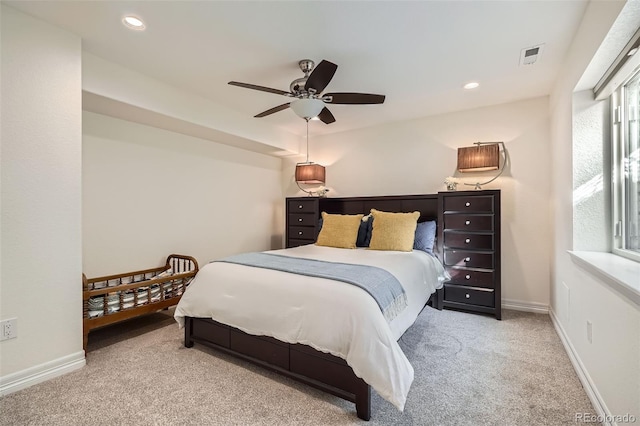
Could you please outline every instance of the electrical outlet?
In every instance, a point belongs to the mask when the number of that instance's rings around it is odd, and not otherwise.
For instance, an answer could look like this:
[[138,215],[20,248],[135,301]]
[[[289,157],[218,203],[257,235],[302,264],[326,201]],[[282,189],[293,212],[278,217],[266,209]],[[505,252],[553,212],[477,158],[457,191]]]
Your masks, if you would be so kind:
[[587,321],[587,339],[589,343],[592,343],[592,322],[588,320]]
[[17,318],[14,318],[0,321],[0,341],[15,338],[17,337]]

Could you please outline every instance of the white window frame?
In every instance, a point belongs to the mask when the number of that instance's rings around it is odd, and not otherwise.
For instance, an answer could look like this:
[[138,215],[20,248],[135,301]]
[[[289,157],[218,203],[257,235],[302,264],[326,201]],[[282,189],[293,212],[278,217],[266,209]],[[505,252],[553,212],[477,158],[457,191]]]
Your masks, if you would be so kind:
[[[624,89],[625,85],[640,73],[639,69],[635,68],[614,91],[611,96],[612,150],[612,165],[611,169],[612,195],[612,252],[617,255],[640,262],[640,252],[625,248],[627,228],[625,197],[626,183],[624,175],[625,161],[629,156],[626,140],[628,117],[627,104]],[[640,110],[635,113],[640,115]]]

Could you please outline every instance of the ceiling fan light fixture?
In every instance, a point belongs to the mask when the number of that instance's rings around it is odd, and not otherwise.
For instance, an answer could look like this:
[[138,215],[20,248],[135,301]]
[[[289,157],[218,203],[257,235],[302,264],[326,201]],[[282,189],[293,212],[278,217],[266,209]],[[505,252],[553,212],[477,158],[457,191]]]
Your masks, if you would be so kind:
[[324,106],[324,102],[319,99],[307,98],[302,98],[304,99],[299,99],[292,102],[290,104],[291,109],[300,117],[306,119],[310,119],[317,116],[323,110]]

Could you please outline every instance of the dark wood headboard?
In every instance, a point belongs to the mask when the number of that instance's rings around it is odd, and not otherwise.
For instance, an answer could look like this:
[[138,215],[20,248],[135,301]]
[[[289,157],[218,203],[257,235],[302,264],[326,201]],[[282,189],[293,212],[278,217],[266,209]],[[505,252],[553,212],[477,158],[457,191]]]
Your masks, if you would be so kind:
[[372,208],[383,211],[392,212],[408,212],[419,211],[421,214],[418,222],[430,220],[437,220],[438,216],[438,194],[423,194],[419,195],[376,196],[358,197],[322,198],[319,200],[320,206],[319,210],[335,214],[368,214]]

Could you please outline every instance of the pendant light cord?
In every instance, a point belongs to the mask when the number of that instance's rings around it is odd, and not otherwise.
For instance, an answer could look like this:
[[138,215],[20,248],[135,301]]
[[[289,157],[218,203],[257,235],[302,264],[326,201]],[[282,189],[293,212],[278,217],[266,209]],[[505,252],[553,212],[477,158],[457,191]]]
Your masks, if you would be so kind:
[[[306,125],[306,163],[304,164],[309,164],[309,139],[308,135],[309,131],[309,119],[305,117]],[[314,192],[306,190],[300,186],[299,182],[295,181],[299,189],[306,193],[310,196],[312,196]]]
[[309,131],[309,119],[307,118],[305,118],[306,124],[306,162],[308,165],[309,161],[309,139],[308,135]]

